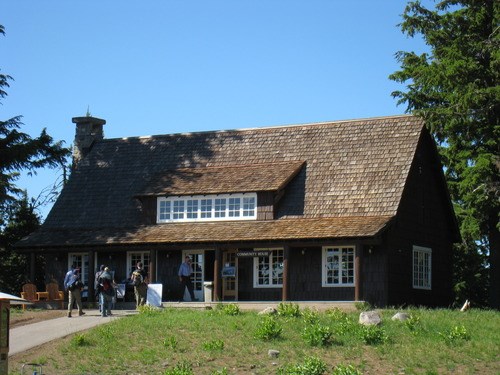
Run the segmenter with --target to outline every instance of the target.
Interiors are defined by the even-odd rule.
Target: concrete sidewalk
[[[64,317],[47,320],[10,329],[9,352],[9,356],[20,353],[37,346],[65,336],[113,321],[124,316],[136,314],[136,310],[112,310],[113,315],[109,317],[102,317],[97,309],[92,310],[84,310],[85,315],[78,317],[78,312],[74,313],[72,318]]]

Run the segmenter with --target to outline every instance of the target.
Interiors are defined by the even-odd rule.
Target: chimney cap
[[[89,123],[98,125],[102,125],[106,124],[106,120],[90,116],[84,116],[80,117],[74,117],[72,118],[72,122],[76,124],[84,124]]]

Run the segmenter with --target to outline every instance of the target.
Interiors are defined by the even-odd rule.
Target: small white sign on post
[[[147,304],[152,306],[161,307],[162,305],[162,289],[163,285],[161,284],[148,284],[147,295]]]

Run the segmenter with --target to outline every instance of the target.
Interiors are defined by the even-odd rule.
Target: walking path
[[[20,353],[37,346],[68,335],[110,322],[121,317],[138,313],[134,310],[113,310],[113,315],[109,317],[101,317],[99,310],[86,310],[84,316],[79,316],[77,311],[72,318],[64,317],[47,320],[10,329],[9,352],[9,356]]]

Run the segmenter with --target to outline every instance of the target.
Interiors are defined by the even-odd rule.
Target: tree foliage
[[[21,285],[28,281],[38,283],[40,287],[43,282],[43,267],[44,261],[40,257],[36,260],[38,273],[35,276],[35,280],[28,280],[26,276],[29,264],[26,256],[18,253],[14,250],[13,245],[21,239],[38,229],[40,226],[40,218],[36,213],[33,205],[29,203],[27,195],[26,194],[21,198],[9,205],[8,221],[0,234],[0,257],[2,260],[2,271],[0,274],[0,290],[9,293],[19,295]]]
[[[410,1],[405,8],[400,26],[403,33],[410,37],[421,36],[429,47],[431,53],[399,52],[395,55],[402,68],[389,76],[392,80],[406,85],[405,90],[396,91],[391,94],[407,107],[407,111],[423,117],[439,145],[452,198],[455,204],[463,241],[460,249],[465,258],[473,255],[469,247],[475,247],[478,254],[484,248],[484,253],[489,255],[490,283],[490,303],[495,307],[500,307],[500,298],[498,260],[500,243],[499,226],[498,222],[500,190],[499,171],[500,167],[499,138],[500,88],[499,84],[500,66],[500,3],[493,0],[444,0],[437,3],[434,10],[424,7],[420,1]],[[461,271],[463,277],[457,283],[464,283],[469,271],[466,260]]]

